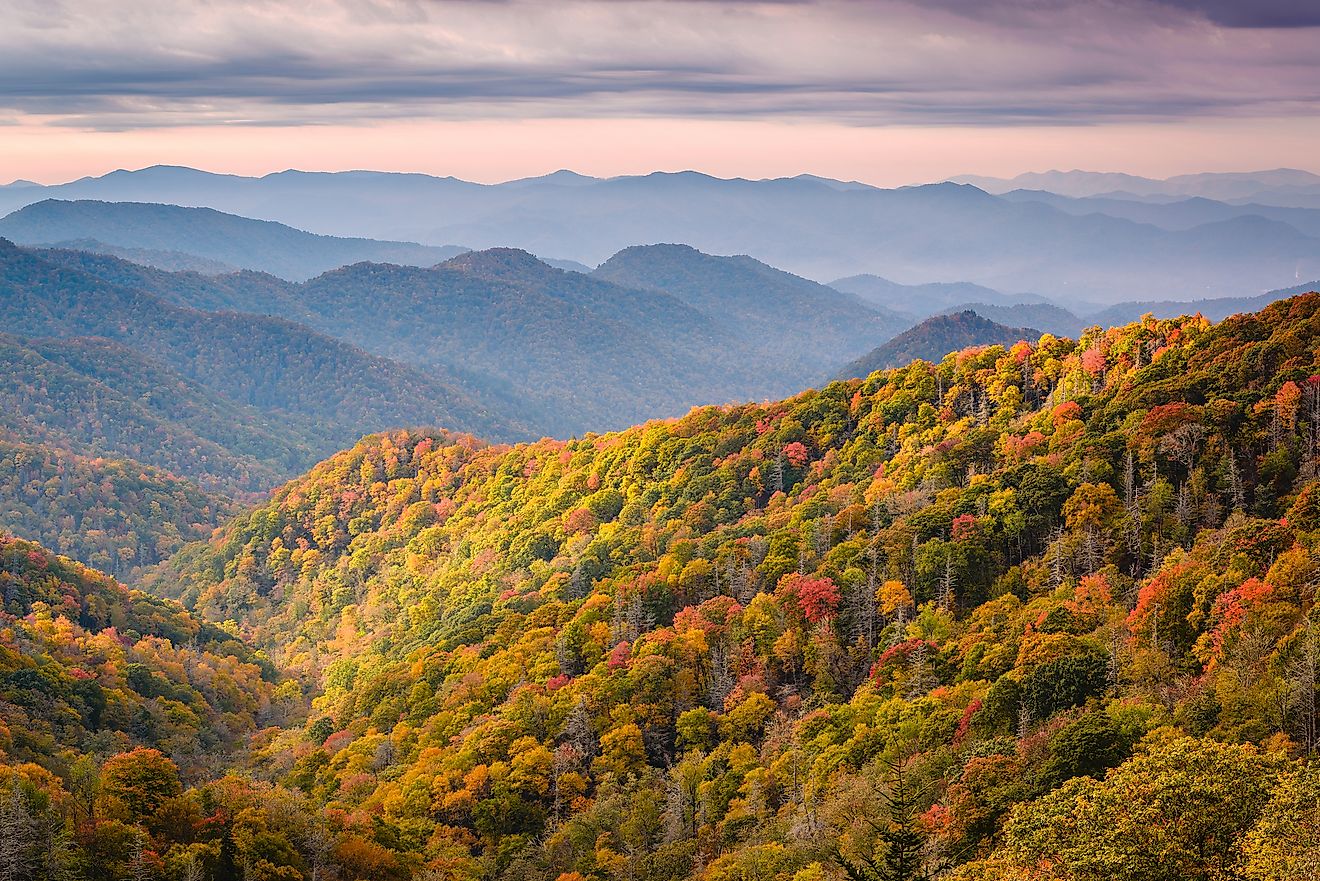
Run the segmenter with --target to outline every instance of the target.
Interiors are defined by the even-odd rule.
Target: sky
[[[1315,0],[736,0],[596,0],[573,2],[514,0],[0,0],[0,180],[20,178],[46,183],[161,163],[252,175],[292,168],[400,170],[494,182],[567,168],[597,176],[685,169],[752,178],[810,173],[883,185],[923,182],[961,174],[1011,175],[1054,168],[1120,171],[1158,177],[1189,172],[1295,167],[1320,172],[1320,3]]]

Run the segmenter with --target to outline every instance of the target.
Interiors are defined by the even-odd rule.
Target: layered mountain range
[[[969,184],[946,183],[891,189],[808,176],[773,180],[725,180],[691,172],[599,179],[566,172],[490,186],[431,176],[369,172],[315,173],[288,171],[256,178],[212,174],[187,168],[155,167],[46,187],[11,187],[0,190],[0,211],[50,199],[159,202],[202,207],[282,223],[328,236],[365,237],[435,246],[518,247],[536,254],[595,266],[632,244],[682,242],[712,254],[745,254],[805,277],[823,280],[872,273],[906,284],[970,282],[1000,290],[1045,295],[1067,308],[1135,299],[1184,299],[1253,295],[1320,276],[1320,240],[1316,234],[1319,205],[1307,203],[1309,180],[1246,175],[1255,204],[1212,200],[1142,214],[1120,191],[1119,206],[1061,204],[1053,196],[995,195]],[[44,242],[90,238],[112,246],[153,247],[109,239],[84,228],[76,235],[51,229]],[[1280,213],[1266,194],[1281,187],[1298,189],[1291,212]],[[1217,179],[1201,188],[1208,193],[1238,194],[1242,182]],[[1164,185],[1170,202],[1185,201],[1176,182]],[[1122,180],[1104,188],[1071,192],[1119,192]],[[1050,184],[1049,180],[1019,182],[1008,189]]]
[[[1306,288],[1205,301],[1136,301],[1072,312],[1037,294],[1010,294],[967,282],[904,285],[874,274],[841,278],[828,287],[745,256],[720,257],[679,244],[626,247],[596,268],[507,248],[471,251],[322,236],[207,209],[132,203],[37,201],[0,222],[31,246],[0,245],[0,353],[7,370],[0,433],[16,465],[0,522],[117,574],[134,572],[215,525],[232,504],[276,485],[363,434],[387,426],[441,426],[498,442],[606,430],[657,416],[677,416],[699,403],[779,398],[841,371],[857,375],[917,358],[938,362],[949,351],[1037,337],[1039,331],[1074,337],[1087,327],[1195,311],[1216,320]],[[43,502],[68,470],[87,475],[104,469],[103,504],[81,528],[87,503]],[[112,514],[115,504],[151,497],[173,512],[167,525]],[[812,179],[841,193],[865,190]]]

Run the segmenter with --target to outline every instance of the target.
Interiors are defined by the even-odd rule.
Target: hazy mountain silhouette
[[[160,204],[48,200],[29,205],[0,220],[0,234],[19,244],[56,244],[89,239],[110,247],[193,255],[231,267],[265,271],[292,280],[300,280],[340,266],[365,260],[430,266],[465,250],[456,246],[432,247],[408,243],[316,235],[278,223],[241,217],[205,208],[189,208]]]
[[[709,253],[744,254],[806,277],[826,280],[871,272],[906,285],[960,280],[1002,291],[1033,291],[1069,308],[1083,301],[1111,303],[1129,299],[1198,298],[1260,292],[1320,273],[1320,240],[1280,221],[1260,226],[1236,217],[1179,230],[1102,214],[1077,215],[1045,203],[996,197],[972,186],[947,183],[890,190],[810,177],[764,180],[720,179],[692,172],[596,179],[564,172],[491,186],[418,174],[282,172],[258,178],[211,174],[183,168],[153,167],[54,186],[0,190],[0,209],[52,198],[132,200],[206,206],[240,215],[276,221],[321,234],[485,248],[511,246],[595,266],[626,247],[651,242],[682,242]],[[48,239],[54,241],[84,236],[68,234]],[[204,254],[232,263],[225,254]]]
[[[783,396],[811,384],[824,371],[896,332],[909,322],[840,292],[744,258],[713,257],[688,248],[646,248],[619,255],[602,275],[556,269],[522,250],[502,249],[466,253],[432,268],[360,262],[297,284],[251,270],[212,277],[194,272],[168,272],[104,255],[65,249],[32,251],[46,264],[143,294],[187,311],[238,312],[298,322],[298,332],[322,334],[443,379],[449,388],[487,403],[492,417],[502,414],[531,433],[576,434],[684,412],[693,405]],[[44,326],[23,332],[53,333]],[[99,333],[94,324],[78,332]],[[623,284],[606,279],[615,272]],[[76,296],[69,309],[83,306]]]
[[[1040,331],[1076,339],[1083,329],[1094,323],[1058,306],[1046,303],[1023,303],[1007,306],[992,303],[970,302],[943,311],[945,315],[969,311],[998,324],[1014,328],[1035,328]]]
[[[991,303],[1006,307],[1021,303],[1044,303],[1045,298],[1032,294],[1007,294],[979,285],[963,282],[904,285],[873,274],[864,274],[831,281],[829,286],[858,296],[867,302],[901,313],[921,318],[947,311],[951,308],[968,302]]]
[[[1089,314],[1085,318],[1086,324],[1107,327],[1133,322],[1149,313],[1158,318],[1169,318],[1184,315],[1200,314],[1211,321],[1220,321],[1232,315],[1259,311],[1273,302],[1303,293],[1320,290],[1320,279],[1277,290],[1253,297],[1220,298],[1190,301],[1138,301],[1116,304],[1101,311]]]
[[[239,267],[217,260],[180,251],[118,246],[87,238],[49,243],[52,248],[116,257],[143,266],[174,272],[195,272],[205,275],[217,276],[239,271]]]
[[[555,269],[520,249],[495,249],[464,254],[432,269],[361,263],[321,275],[297,289],[309,325],[371,351],[418,366],[455,365],[475,375],[488,376],[545,405],[547,416],[541,430],[563,434],[614,427],[661,415],[679,415],[694,404],[765,395],[785,385],[763,377],[754,367],[758,360],[737,337],[716,327],[708,316],[671,295],[653,289],[631,290],[578,272]]]
[[[713,256],[683,245],[666,244],[628,248],[608,259],[592,276],[632,287],[662,290],[706,314],[713,326],[765,351],[778,363],[764,366],[790,381],[799,370],[825,370],[845,351],[861,352],[877,338],[887,338],[901,328],[905,319],[890,310],[864,303],[856,296],[785,272],[745,256]],[[799,383],[808,384],[812,379],[804,375]]]
[[[1155,201],[1109,196],[1072,197],[1039,190],[1013,190],[1001,195],[1003,199],[1019,202],[1039,202],[1074,215],[1097,213],[1152,225],[1169,230],[1185,230],[1204,225],[1252,215],[1288,224],[1308,236],[1320,236],[1320,208],[1283,207],[1252,202],[1234,203],[1214,200],[1198,196],[1167,201]]]
[[[1077,170],[1022,174],[1010,179],[969,175],[958,176],[950,180],[974,185],[994,194],[1018,189],[1041,190],[1065,196],[1082,197],[1114,194],[1137,199],[1162,199],[1198,197],[1228,201],[1256,201],[1270,205],[1297,205],[1314,200],[1314,207],[1320,207],[1320,175],[1298,169],[1276,169],[1252,172],[1206,173],[1183,174],[1165,179],[1155,179],[1120,173],[1102,173]]]
[[[392,426],[441,425],[505,440],[534,433],[518,416],[536,409],[501,397],[440,366],[423,371],[380,357],[281,318],[232,312],[205,312],[175,305],[143,289],[109,282],[91,273],[62,266],[0,238],[0,326],[13,335],[63,340],[42,350],[45,361],[76,350],[71,338],[100,337],[117,344],[81,361],[76,373],[112,388],[127,401],[184,399],[168,411],[202,415],[169,417],[240,455],[250,454],[278,472],[288,473],[366,432]],[[248,411],[233,424],[248,425],[277,420],[293,448],[309,450],[308,456],[292,463],[285,452],[262,452],[239,440],[224,441],[196,426],[196,419],[223,424],[228,418],[212,404],[194,403],[196,386]],[[122,430],[120,415],[96,414],[97,395],[89,393],[89,405],[60,399],[56,391],[68,385],[63,381],[18,382],[10,370],[11,386],[32,399],[19,410],[29,412],[44,399],[61,418],[82,419],[93,413],[89,430]],[[100,450],[102,443],[89,434],[80,441]],[[13,345],[31,350],[35,344],[15,338]],[[134,451],[111,445],[109,449],[137,458]],[[200,465],[209,474],[228,465]],[[123,350],[133,353],[134,363],[127,362]],[[142,358],[159,367],[147,370]]]

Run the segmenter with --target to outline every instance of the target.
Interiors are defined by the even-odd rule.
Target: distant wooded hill
[[[17,252],[67,273],[71,286],[112,285],[111,300],[129,290],[169,305],[164,310],[203,337],[246,322],[262,333],[278,326],[304,342],[334,338],[400,365],[395,379],[443,384],[430,397],[456,407],[427,421],[496,438],[602,430],[657,416],[675,416],[703,402],[759,399],[786,394],[812,383],[844,357],[860,355],[878,339],[887,339],[909,323],[892,311],[744,257],[716,257],[680,245],[629,248],[589,275],[554,268],[521,250],[503,249],[467,253],[430,268],[371,263],[351,264],[300,284],[252,271],[217,276],[162,271],[105,255],[65,249]],[[29,335],[100,335],[121,338],[112,305],[91,306],[82,295],[18,308],[11,329]],[[363,429],[402,424],[426,415],[417,403]]]
[[[383,424],[443,424],[497,438],[523,436],[531,429],[517,422],[512,405],[501,406],[502,416],[492,412],[492,402],[474,400],[462,380],[435,368],[425,372],[369,354],[348,344],[278,317],[230,312],[207,312],[175,305],[139,287],[131,287],[61,263],[62,255],[34,252],[0,241],[0,325],[15,336],[5,339],[8,367],[0,392],[9,398],[0,418],[21,437],[40,431],[87,453],[130,456],[233,491],[267,489],[279,476],[293,473],[317,455]]]
[[[1008,348],[1020,341],[1035,341],[1041,337],[1041,331],[1027,328],[1005,326],[989,320],[969,310],[931,317],[847,365],[833,377],[842,380],[865,377],[876,371],[905,365],[915,360],[938,362],[947,354],[973,346],[1001,345]]]

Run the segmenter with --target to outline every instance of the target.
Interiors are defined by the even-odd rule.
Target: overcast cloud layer
[[[166,126],[332,124],[391,119],[591,118],[632,117],[811,119],[862,125],[1065,125],[1189,119],[1311,116],[1320,110],[1320,4],[1309,0],[1115,0],[1073,3],[1062,0],[938,0],[917,5],[898,2],[461,2],[356,0],[267,3],[80,0],[0,0],[0,121],[111,130]]]

